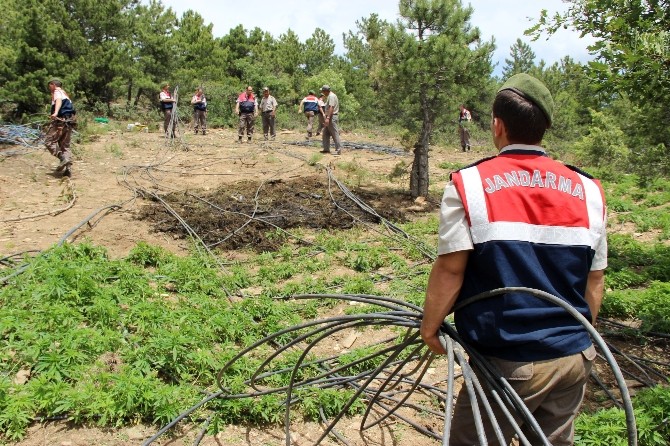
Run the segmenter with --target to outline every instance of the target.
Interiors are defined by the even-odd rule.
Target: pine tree
[[[512,76],[519,73],[527,73],[531,71],[535,65],[535,54],[532,50],[529,44],[525,43],[518,37],[516,41],[510,48],[510,55],[511,59],[505,59],[505,65],[502,72],[502,79],[506,80]]]
[[[429,187],[428,156],[430,140],[437,119],[449,114],[449,108],[458,109],[458,101],[476,95],[478,91],[484,90],[492,71],[491,57],[494,47],[493,42],[481,42],[479,28],[473,28],[470,23],[473,9],[462,5],[461,0],[401,0],[399,4],[400,18],[397,23],[385,28],[382,40],[375,49],[378,66],[374,71],[383,93],[382,104],[388,116],[392,117],[413,134],[417,135],[414,147],[414,159],[410,180],[410,191],[413,197],[427,196]]]

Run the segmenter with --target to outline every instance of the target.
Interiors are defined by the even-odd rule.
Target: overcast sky
[[[241,23],[248,30],[258,27],[276,37],[285,32],[290,28],[304,41],[309,38],[316,27],[323,28],[336,43],[336,53],[343,54],[342,33],[356,28],[355,22],[376,12],[382,19],[394,22],[398,16],[398,2],[394,0],[188,0],[163,0],[164,5],[173,9],[180,17],[183,12],[190,9],[200,13],[207,23],[213,23],[214,37],[221,37]],[[464,5],[469,3],[474,9],[471,24],[479,28],[486,40],[495,37],[496,49],[492,61],[497,64],[493,74],[501,74],[505,58],[509,58],[511,45],[519,38],[530,45],[537,57],[536,62],[543,58],[549,65],[568,55],[577,61],[584,62],[590,59],[586,48],[593,40],[579,38],[577,33],[570,31],[562,31],[547,40],[545,35],[534,43],[522,33],[539,19],[541,9],[546,9],[551,13],[564,10],[566,6],[562,0],[543,0],[539,1],[517,0],[463,0]]]

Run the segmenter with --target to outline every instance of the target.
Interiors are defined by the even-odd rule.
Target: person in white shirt
[[[72,131],[76,126],[76,112],[71,100],[67,94],[62,88],[62,83],[58,78],[53,78],[48,82],[48,86],[51,93],[50,124],[45,139],[45,145],[51,154],[57,157],[60,161],[56,171],[67,177],[71,176],[71,166],[72,164],[70,146]]]

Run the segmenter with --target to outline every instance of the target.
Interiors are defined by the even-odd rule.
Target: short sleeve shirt
[[[270,95],[266,98],[264,97],[261,101],[260,105],[261,111],[265,112],[270,111],[272,111],[276,109],[278,104],[277,103],[276,99],[271,95]]]
[[[326,106],[326,113],[330,115],[330,108],[334,109],[333,110],[332,114],[335,115],[339,113],[339,101],[337,97],[334,93],[331,92],[327,97],[325,102]]]
[[[207,102],[205,97],[203,94],[202,96],[194,95],[192,98],[191,102],[194,104],[200,102],[205,106],[207,105]]]
[[[52,105],[55,104],[58,99],[62,99],[60,100],[62,101],[69,98],[65,92],[60,88],[56,88],[53,92],[52,99]]]

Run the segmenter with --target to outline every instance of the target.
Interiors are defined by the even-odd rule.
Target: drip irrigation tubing
[[[22,125],[10,124],[2,124],[0,127],[0,144],[18,145],[29,148],[37,149],[41,147],[44,141],[44,136],[40,130],[33,128],[31,124]],[[2,154],[6,156],[14,154],[9,151],[3,151]],[[24,152],[16,151],[17,153],[22,153]]]
[[[392,147],[378,144],[354,142],[342,141],[341,144],[343,148],[354,150],[367,150],[373,152],[393,155],[398,156],[408,156],[408,152],[401,148]],[[311,141],[297,141],[293,142],[285,142],[286,145],[307,146],[312,146]]]
[[[456,382],[460,375],[472,402],[472,409],[480,444],[488,444],[483,424],[484,417],[491,421],[497,443],[505,444],[499,422],[493,415],[495,405],[512,426],[522,445],[550,445],[530,412],[508,382],[500,376],[488,360],[461,340],[454,327],[445,321],[441,328],[440,338],[446,351],[446,389],[427,383],[424,379],[435,358],[420,340],[418,331],[422,317],[421,307],[390,297],[363,295],[309,294],[277,299],[308,300],[314,299],[361,303],[382,308],[374,313],[345,315],[309,321],[277,331],[241,350],[220,369],[215,379],[220,389],[184,412],[142,445],[147,446],[196,410],[216,398],[227,399],[254,398],[274,394],[281,395],[285,407],[284,426],[286,444],[291,445],[291,408],[301,401],[300,392],[307,389],[351,389],[353,393],[335,415],[326,418],[324,408],[320,408],[320,420],[324,427],[321,437],[313,444],[317,445],[330,435],[346,446],[347,440],[334,428],[359,399],[367,404],[360,425],[361,432],[379,425],[387,418],[393,417],[448,445]],[[458,305],[457,309],[480,300],[511,292],[528,294],[561,307],[583,325],[615,377],[620,396],[620,403],[625,413],[628,445],[637,446],[636,425],[630,397],[620,368],[602,337],[579,312],[559,298],[541,291],[522,287],[512,287],[485,292]],[[340,333],[374,326],[403,328],[403,334],[386,340],[371,351],[366,351],[355,361],[340,364],[338,356],[308,361],[311,351]],[[410,413],[436,413],[433,409],[410,399],[414,395],[423,393],[433,394],[444,407],[444,427],[441,435],[412,420]],[[246,392],[234,393],[226,384],[228,374],[241,360],[250,356],[264,358],[244,382]],[[292,367],[271,368],[272,364],[289,351],[301,352]],[[275,387],[268,384],[268,377],[286,376],[289,383]],[[531,427],[531,437],[525,436],[522,424]],[[263,353],[269,346],[274,346],[272,353]],[[278,344],[279,339],[291,339],[283,344]],[[457,373],[457,364],[462,372]]]
[[[61,246],[68,238],[82,227],[87,224],[92,227],[95,224],[90,222],[99,214],[102,213],[106,214],[107,212],[121,208],[124,204],[113,204],[111,205],[103,206],[90,214],[83,220],[68,231],[59,240],[56,244],[56,246]],[[30,263],[24,263],[16,268],[11,274],[0,278],[0,285],[5,284],[14,277],[19,275],[29,268]]]

